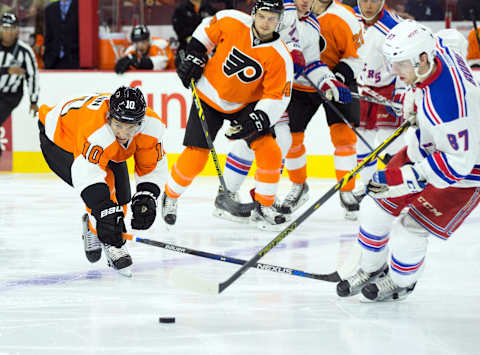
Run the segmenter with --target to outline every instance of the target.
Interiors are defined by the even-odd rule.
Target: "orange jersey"
[[[353,9],[334,0],[325,11],[317,17],[320,27],[324,44],[321,43],[321,60],[332,70],[341,60],[346,62],[352,69],[356,78],[361,69],[361,65],[357,50],[363,43],[363,33],[360,24],[356,18]]]
[[[158,115],[151,109],[147,108],[144,121],[138,131],[125,146],[118,143],[107,121],[110,94],[95,94],[68,100],[53,107],[42,105],[39,111],[39,120],[44,124],[46,136],[59,147],[74,155],[74,162],[72,166],[72,178],[74,186],[81,191],[86,187],[96,183],[104,182],[107,174],[107,166],[110,161],[117,162],[122,162],[133,156],[135,161],[135,170],[137,183],[144,182],[152,182],[160,186],[168,173],[162,140],[165,128]]]
[[[151,59],[153,64],[153,70],[175,69],[174,60],[174,55],[169,43],[167,40],[161,38],[153,39],[149,48],[148,53],[146,57]],[[137,53],[134,45],[130,45],[125,51],[125,55],[134,54],[139,58],[142,57]],[[132,70],[135,70],[134,66],[129,68]]]
[[[468,38],[468,50],[467,59],[470,65],[472,65],[476,64],[480,65],[480,49],[476,34],[475,35],[475,30],[473,30],[469,33]],[[479,37],[480,35],[480,28],[478,29],[479,33]]]
[[[283,41],[279,39],[264,43],[260,43],[256,40],[252,31],[252,16],[236,10],[224,10],[219,12],[213,17],[206,18],[195,31],[193,37],[202,42],[209,51],[216,50],[207,63],[202,77],[199,81],[197,86],[200,98],[216,110],[225,113],[233,113],[242,109],[249,103],[258,102],[255,109],[260,109],[267,113],[272,124],[276,122],[288,105],[290,99],[291,85],[293,78],[293,64],[290,54]]]

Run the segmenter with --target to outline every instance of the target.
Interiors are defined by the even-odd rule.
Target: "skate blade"
[[[130,267],[125,267],[127,268],[119,269],[115,269],[118,273],[119,274],[124,277],[131,278],[132,278],[133,274]]]
[[[274,225],[264,221],[256,221],[258,222],[253,222],[251,223],[255,223],[257,228],[264,231],[272,231],[279,232],[285,229],[288,225],[288,221],[285,222],[281,224]]]
[[[244,224],[248,224],[249,222],[249,217],[244,217],[234,216],[227,212],[223,210],[216,208],[212,211],[213,216],[226,220]]]
[[[344,218],[351,221],[357,221],[358,219],[358,211],[349,211],[345,210]]]

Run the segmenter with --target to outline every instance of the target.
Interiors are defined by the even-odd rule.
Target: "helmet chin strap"
[[[432,73],[434,66],[434,58],[432,58],[429,62],[429,67],[427,71],[423,74],[420,74],[419,71],[419,63],[416,65],[414,65],[414,72],[417,78],[415,82],[415,83],[419,83],[423,81]]]

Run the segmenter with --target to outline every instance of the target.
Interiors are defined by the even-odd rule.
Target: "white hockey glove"
[[[410,121],[411,125],[414,126],[417,124],[416,116],[417,114],[417,108],[415,104],[415,90],[411,88],[410,88],[405,92],[403,100],[403,117],[406,121]]]
[[[375,199],[392,198],[414,193],[421,192],[426,186],[426,182],[424,178],[419,175],[419,174],[412,164],[408,164],[398,168],[390,168],[375,172],[367,186],[367,194]]]
[[[333,100],[340,103],[345,104],[351,102],[352,98],[350,89],[345,85],[336,79],[335,75],[331,74],[325,76],[320,82],[318,86],[320,90],[325,95],[328,100]]]

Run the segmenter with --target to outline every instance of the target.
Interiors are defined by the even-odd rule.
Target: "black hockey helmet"
[[[6,12],[8,13],[6,13],[3,14],[0,20],[0,26],[7,27],[11,27],[18,26],[18,20],[15,14]]]
[[[150,32],[146,26],[144,25],[137,25],[132,28],[132,29],[130,37],[132,43],[150,39]]]
[[[256,12],[260,10],[279,13],[280,15],[283,13],[284,9],[283,0],[257,0],[254,5],[252,11],[252,15],[255,15]]]
[[[109,111],[110,117],[124,123],[136,124],[141,123],[144,118],[147,106],[143,95],[140,89],[121,86],[111,95],[110,100]]]

